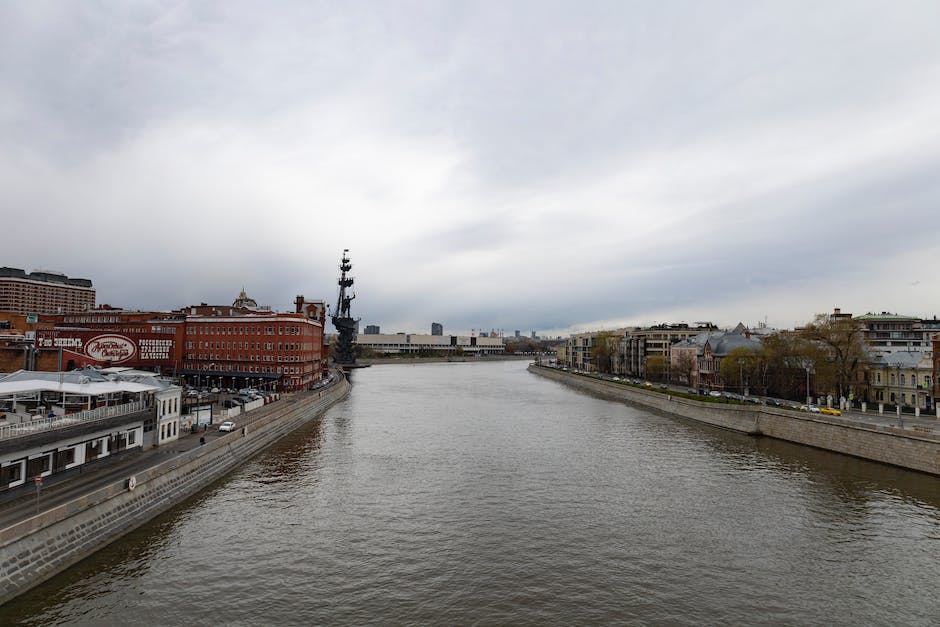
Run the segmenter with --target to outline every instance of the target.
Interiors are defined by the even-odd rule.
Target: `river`
[[[728,432],[643,409],[596,398],[527,372],[523,362],[380,365],[354,372],[352,394],[318,421],[289,436],[202,493],[0,609],[0,624],[68,624],[267,625],[298,624],[599,624],[898,625],[935,624],[940,612],[940,479],[791,444]]]

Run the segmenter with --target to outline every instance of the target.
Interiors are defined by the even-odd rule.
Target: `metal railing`
[[[95,409],[63,415],[58,415],[48,418],[42,418],[20,423],[0,426],[0,440],[6,440],[31,435],[45,431],[59,429],[83,423],[87,423],[104,420],[141,411],[151,406],[151,402],[147,400],[141,400],[119,405],[100,407]]]

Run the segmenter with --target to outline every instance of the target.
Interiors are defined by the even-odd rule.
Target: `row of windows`
[[[310,361],[306,359],[299,355],[270,355],[240,354],[234,356],[228,353],[220,354],[196,354],[188,353],[183,357],[186,359],[196,359],[206,361],[219,361],[262,362],[299,362]]]
[[[161,410],[160,415],[163,416],[176,413],[178,410],[178,398],[172,398],[172,399],[161,400]]]
[[[85,288],[54,286],[33,286],[18,284],[0,283],[0,293],[15,293],[19,294],[26,293],[53,294],[51,295],[83,298],[94,297],[94,291],[89,291]]]
[[[188,335],[276,335],[303,335],[303,327],[298,325],[280,326],[243,325],[231,326],[221,326],[214,324],[204,324],[200,325],[188,325],[186,331]]]
[[[900,373],[898,380],[893,372],[889,376],[890,381],[890,385],[894,385],[896,381],[899,381],[900,385],[906,385],[907,378],[904,373]],[[930,387],[932,380],[931,375],[923,375],[923,385],[928,388]],[[878,384],[882,383],[882,373],[878,371],[875,375],[875,383]],[[909,379],[912,385],[916,385],[916,375],[910,374]]]
[[[918,405],[923,408],[927,406],[927,397],[925,396],[919,397],[915,394],[908,395],[903,393],[900,396],[902,406],[903,405]],[[885,401],[885,394],[884,390],[876,390],[875,395],[875,401]],[[888,393],[888,402],[895,403],[898,396],[893,392]]]
[[[161,425],[160,436],[161,441],[167,438],[176,436],[178,432],[177,421],[173,421]]]
[[[198,341],[198,349],[244,350],[291,351],[303,351],[312,349],[312,344],[306,343],[277,343],[275,349],[275,343],[271,342],[259,343],[261,342],[208,342]],[[197,348],[195,341],[187,341],[186,348],[191,350]]]
[[[116,323],[121,321],[118,316],[68,316],[63,319],[63,323]]]
[[[302,374],[306,372],[314,372],[318,369],[309,365],[304,366],[247,366],[247,369],[243,368],[234,368],[230,366],[220,369],[224,372],[241,372],[246,371],[251,374],[277,373],[278,374]],[[215,372],[219,369],[210,369],[203,364],[188,363],[184,366],[188,369],[194,369]]]

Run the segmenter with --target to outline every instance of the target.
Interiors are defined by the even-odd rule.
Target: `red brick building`
[[[128,311],[105,306],[75,314],[40,316],[40,324],[35,326],[35,350],[31,353],[11,346],[2,362],[6,371],[27,367],[39,370],[69,370],[86,365],[112,366],[117,365],[152,370],[201,387],[256,387],[279,391],[299,391],[319,381],[327,370],[327,352],[324,345],[325,304],[296,297],[296,312],[282,313],[250,306],[241,297],[231,306],[200,305],[173,312],[150,312]]]
[[[320,302],[308,302],[298,296],[296,313],[283,313],[243,307],[202,305],[186,309],[185,338],[181,374],[191,383],[202,386],[239,387],[246,385],[282,391],[294,391],[304,389],[320,380],[327,369],[327,355],[324,345],[325,306]]]

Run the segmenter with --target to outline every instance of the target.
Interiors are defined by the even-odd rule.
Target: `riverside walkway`
[[[218,425],[212,425],[205,431],[181,434],[178,440],[165,445],[123,454],[111,460],[106,459],[93,468],[89,468],[75,474],[47,478],[38,494],[33,486],[24,486],[0,505],[0,529],[4,529],[40,512],[62,505],[95,490],[163,463],[175,455],[180,455],[201,446],[201,438],[205,439],[206,444],[221,438],[236,438],[243,427],[249,427],[256,422],[284,409],[306,395],[317,395],[335,385],[334,381],[316,391],[280,395],[280,399],[235,418],[237,429],[232,432],[218,432]]]
[[[940,436],[940,420],[933,414],[922,412],[920,416],[910,413],[902,413],[900,416],[895,412],[889,410],[879,414],[877,406],[869,407],[863,413],[860,408],[843,409],[840,416],[832,416],[798,409],[804,404],[789,400],[750,396],[764,406],[772,406],[766,401],[771,400],[779,401],[783,408],[835,423],[856,424],[860,426],[906,430],[920,434],[932,434]],[[656,384],[650,387],[609,375],[563,371],[567,374],[618,383],[640,389],[667,394],[687,394],[688,386]],[[562,371],[561,368],[539,364],[532,364],[545,368]],[[696,400],[710,400],[706,397],[695,395]],[[749,404],[735,399],[734,403],[747,405]]]

